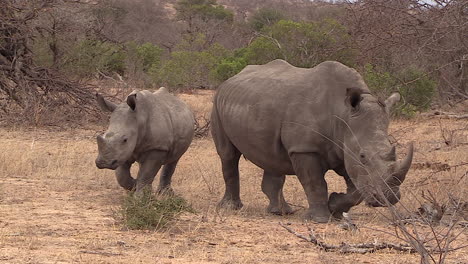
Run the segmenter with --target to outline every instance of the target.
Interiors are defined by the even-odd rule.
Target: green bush
[[[80,77],[89,77],[99,71],[110,73],[111,72],[115,72],[123,74],[125,70],[125,53],[122,48],[116,45],[110,43],[94,40],[87,39],[80,41],[67,53],[64,68],[69,72]]]
[[[151,67],[149,73],[155,83],[160,86],[162,85],[174,90],[184,90],[198,88],[212,88],[219,83],[219,81],[216,75],[216,66],[229,54],[228,50],[219,44],[215,44],[208,49],[203,51],[176,51],[171,53],[170,59],[163,61],[160,67]]]
[[[249,24],[254,30],[259,31],[268,26],[271,26],[277,22],[285,18],[285,17],[279,10],[270,8],[260,8],[255,12],[249,20]]]
[[[366,64],[364,68],[363,77],[368,87],[373,93],[382,98],[386,98],[391,95],[391,92],[398,91],[402,97],[401,101],[395,108],[394,115],[411,118],[418,112],[427,110],[430,106],[437,85],[435,81],[430,78],[423,72],[411,67],[405,69],[395,74],[385,71],[380,71],[370,64]]]
[[[224,59],[218,64],[214,70],[215,76],[215,78],[221,82],[226,80],[240,72],[241,70],[247,66],[247,60],[241,57],[235,58],[237,57],[230,57],[225,59]]]
[[[370,64],[366,64],[364,67],[363,77],[367,85],[371,91],[375,94],[380,97],[387,97],[395,90],[396,84],[396,79],[388,72],[376,70],[374,66]]]
[[[399,90],[401,94],[404,99],[404,103],[414,106],[415,110],[419,111],[423,111],[427,110],[430,106],[436,89],[437,83],[428,76],[423,72],[411,67],[398,73],[398,79],[403,83],[399,85]]]
[[[163,49],[156,45],[154,45],[150,43],[145,43],[141,45],[140,45],[135,48],[138,57],[141,61],[143,69],[143,71],[147,72],[151,67],[159,67],[161,63],[161,57],[163,53]]]
[[[184,212],[194,212],[194,211],[183,198],[177,196],[165,195],[159,197],[160,199],[153,194],[150,189],[147,189],[139,195],[130,192],[125,198],[121,209],[121,213],[125,226],[131,229],[157,229],[165,227],[181,213]]]
[[[331,19],[325,19],[318,22],[297,22],[289,20],[281,20],[273,25],[263,29],[264,34],[255,39],[247,48],[245,56],[249,64],[262,64],[275,59],[283,59],[296,66],[303,67],[312,67],[326,60],[336,60],[348,65],[353,66],[355,53],[352,47],[351,39],[345,27],[335,20]]]

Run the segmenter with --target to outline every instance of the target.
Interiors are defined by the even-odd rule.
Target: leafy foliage
[[[246,58],[249,64],[255,64],[264,63],[279,58],[283,59],[296,66],[303,67],[312,67],[325,60],[336,60],[349,65],[354,64],[354,51],[349,47],[352,47],[350,37],[347,32],[345,27],[336,21],[331,19],[327,19],[317,22],[297,22],[289,20],[281,20],[272,26],[267,27],[263,30],[265,33],[258,37],[247,47]]]
[[[194,212],[194,211],[183,198],[176,196],[165,195],[158,198],[152,193],[150,189],[146,189],[140,194],[129,193],[127,197],[125,197],[121,210],[121,214],[125,225],[130,229],[156,229],[163,228],[182,212]]]
[[[222,20],[227,20],[232,21],[234,16],[232,12],[224,8],[224,6],[217,4],[216,0],[181,0],[177,2],[176,8],[177,12],[177,16],[180,20],[184,20],[188,21],[196,17],[200,18],[205,22],[211,19]]]
[[[252,28],[257,31],[262,31],[263,28],[274,25],[274,24],[283,19],[285,19],[285,17],[279,10],[270,8],[261,8],[257,10],[257,12],[249,19],[249,23]]]
[[[143,71],[147,72],[151,67],[158,67],[161,63],[161,57],[163,53],[163,51],[159,46],[151,44],[152,43],[145,43],[136,47],[136,52],[138,57],[141,61],[143,69]]]
[[[403,84],[400,85],[399,90],[405,100],[405,103],[414,106],[416,110],[421,111],[427,110],[430,106],[431,103],[434,96],[437,83],[429,77],[423,72],[411,67],[404,70],[398,74],[398,78]]]
[[[247,61],[245,58],[241,57],[229,57],[224,59],[218,64],[214,70],[215,74],[215,78],[219,81],[224,81],[235,75],[241,71],[241,70],[247,66]]]
[[[419,111],[423,111],[428,109],[434,96],[436,86],[436,82],[430,78],[423,72],[412,67],[407,68],[395,74],[385,71],[380,71],[370,64],[365,64],[363,77],[370,90],[381,97],[386,97],[396,90],[400,93],[403,99],[396,108],[396,115],[407,117],[412,117]]]
[[[63,67],[69,72],[81,77],[87,77],[92,75],[99,71],[104,72],[117,72],[121,74],[125,71],[125,54],[122,48],[116,45],[110,43],[98,41],[98,40],[85,39],[79,42],[66,54],[66,62]]]
[[[171,53],[171,58],[165,61],[164,62],[161,67],[152,67],[149,72],[155,83],[169,87],[171,89],[175,89],[180,90],[198,88],[212,88],[210,86],[217,82],[213,72],[219,62],[224,58],[227,51],[225,48],[219,45],[213,45],[211,48],[205,51],[177,51]]]

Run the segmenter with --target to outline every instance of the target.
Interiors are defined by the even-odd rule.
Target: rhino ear
[[[128,96],[126,101],[129,106],[132,110],[135,110],[136,108],[136,98],[137,94],[132,94]]]
[[[400,101],[401,97],[399,93],[393,93],[392,95],[388,97],[385,101],[385,109],[388,115],[389,114],[390,114],[391,109],[394,104]]]
[[[103,111],[113,112],[117,106],[117,105],[107,100],[101,95],[98,93],[96,93],[96,97],[98,104]]]
[[[359,105],[362,100],[362,96],[363,91],[362,89],[353,87],[354,88],[347,88],[346,93],[346,104],[350,106],[353,110],[357,110],[359,107]]]

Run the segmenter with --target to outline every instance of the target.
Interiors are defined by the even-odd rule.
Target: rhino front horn
[[[402,183],[405,179],[406,175],[410,168],[412,162],[413,154],[413,143],[410,143],[406,157],[398,162],[397,169],[395,175],[396,179],[397,177]]]

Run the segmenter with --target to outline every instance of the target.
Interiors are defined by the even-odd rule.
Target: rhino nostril
[[[117,160],[113,160],[111,163],[112,166],[117,164],[118,161]]]

